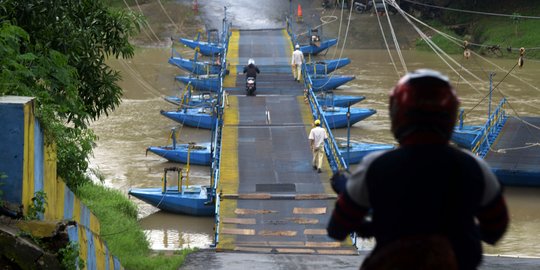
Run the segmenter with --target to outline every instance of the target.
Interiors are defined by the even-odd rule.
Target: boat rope
[[[149,40],[153,41],[152,36],[147,32],[145,28],[142,28],[143,33],[147,36]],[[132,13],[133,11],[129,5],[126,1],[127,0],[123,0],[123,1],[129,11],[130,10]]]
[[[473,84],[463,77],[448,61],[453,62],[457,67],[462,65],[459,63],[449,55],[446,53],[431,40],[423,31],[410,20],[410,17],[414,18],[409,14],[405,12],[396,4],[392,4],[396,9],[403,17],[413,28],[420,36],[426,43],[436,54],[450,69],[474,90],[481,94],[483,93],[476,88]],[[464,69],[466,72],[481,82],[482,80],[475,75],[471,72],[466,69]]]
[[[401,75],[394,60],[392,53],[389,46],[388,42],[386,38],[385,32],[379,17],[377,13],[376,15],[377,19],[381,33],[382,37],[386,47],[390,60],[399,79],[401,76]]]
[[[444,37],[458,46],[461,46],[466,40],[461,40],[448,34],[441,31],[423,22],[411,15],[403,11],[403,13],[410,18],[434,31]],[[487,58],[482,56],[479,54],[471,50],[471,53],[475,56],[481,59],[491,65],[497,68],[498,70],[506,72],[506,69],[503,68]],[[540,88],[524,80],[518,76],[513,74],[509,75],[515,79],[516,79],[530,87],[540,92]],[[467,44],[472,45],[483,46],[485,45],[470,43]],[[484,81],[480,79],[476,78],[478,81]],[[400,6],[394,6],[396,9]],[[402,9],[398,9],[399,12]],[[473,73],[468,73],[471,75]]]
[[[409,73],[403,57],[400,46],[398,41],[392,24],[390,18],[387,8],[387,4],[386,4],[385,0],[381,0],[382,3],[385,10],[385,12],[389,27],[390,28],[395,48],[396,51],[400,60],[405,73]],[[393,1],[395,4],[395,0],[390,0]]]
[[[513,14],[505,14],[497,13],[483,12],[468,10],[451,8],[433,5],[422,3],[416,1],[408,0],[403,0],[404,2],[408,2],[417,5],[429,7],[433,8],[446,10],[458,12],[475,14],[482,15],[491,16],[508,17],[512,18],[535,19],[540,19],[540,17],[536,16],[528,16]]]
[[[138,84],[147,92],[157,97],[162,97],[161,93],[151,85],[141,78],[140,73],[133,69],[132,66],[123,59],[119,59],[120,64],[125,67],[125,69],[137,83]]]
[[[151,26],[150,25],[146,19],[144,22],[144,23],[148,28],[152,34],[158,41],[160,44],[161,42],[161,41],[154,31],[153,30]],[[141,14],[144,16],[144,13],[141,7],[138,2],[138,0],[135,0],[135,2]]]
[[[177,25],[172,19],[169,15],[165,8],[164,7],[161,1],[162,0],[157,0],[157,1],[161,8],[163,12],[169,20],[174,26],[179,33],[185,36],[186,34],[186,33],[182,31],[182,27],[184,23],[184,20],[182,20],[180,26]]]

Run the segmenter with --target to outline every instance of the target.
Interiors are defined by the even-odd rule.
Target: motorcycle
[[[246,82],[246,95],[251,96],[255,96],[256,86],[256,82],[255,77],[247,77]]]

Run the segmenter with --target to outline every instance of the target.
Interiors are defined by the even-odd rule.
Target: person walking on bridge
[[[313,152],[313,159],[312,161],[313,169],[318,171],[318,174],[322,172],[321,168],[324,155],[325,155],[324,146],[324,142],[328,137],[325,129],[320,126],[320,120],[316,119],[314,122],[315,127],[311,129],[308,139],[309,139],[312,152]]]
[[[493,245],[499,241],[505,232],[509,223],[509,215],[499,182],[487,163],[468,151],[456,148],[449,143],[456,120],[459,101],[453,88],[446,77],[433,70],[418,70],[404,76],[392,90],[389,100],[389,111],[391,122],[391,130],[400,146],[395,150],[374,153],[367,155],[349,177],[338,173],[331,178],[333,188],[340,194],[327,228],[328,236],[342,241],[350,233],[355,232],[362,237],[374,237],[377,245],[363,263],[361,269],[476,269],[482,261],[482,250],[481,241]]]
[[[297,44],[296,43],[294,52],[292,54],[291,64],[295,81],[301,82],[300,81],[301,79],[302,65],[304,62],[304,57],[299,45]]]

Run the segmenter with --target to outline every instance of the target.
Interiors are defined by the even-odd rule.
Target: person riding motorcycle
[[[246,87],[247,95],[254,95],[254,93],[256,89],[256,77],[259,72],[260,74],[260,71],[256,65],[254,60],[250,58],[248,61],[248,65],[244,67],[243,72],[246,76]]]
[[[250,58],[248,61],[248,65],[244,66],[243,70],[243,74],[246,74],[246,78],[249,77],[251,77],[256,78],[257,74],[261,72],[260,71],[256,65],[254,60]]]

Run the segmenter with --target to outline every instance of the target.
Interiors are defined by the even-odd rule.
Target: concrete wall
[[[88,269],[122,269],[117,259],[110,254],[105,242],[100,238],[100,224],[96,216],[85,206],[56,174],[56,150],[54,145],[45,146],[43,136],[39,123],[34,114],[34,102],[32,97],[1,96],[0,101],[0,172],[6,174],[8,178],[0,179],[0,189],[3,193],[1,199],[16,207],[21,206],[25,215],[36,192],[44,191],[47,197],[47,205],[41,219],[53,221],[68,220],[75,220],[78,225],[70,229],[70,241],[79,242],[80,258],[84,260]]]

